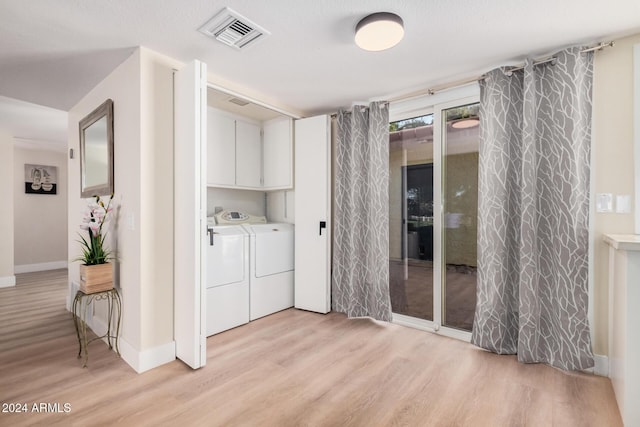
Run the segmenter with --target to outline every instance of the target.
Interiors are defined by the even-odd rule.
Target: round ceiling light
[[[479,119],[476,117],[470,117],[461,119],[454,121],[451,125],[452,127],[458,129],[465,129],[477,126],[479,125]]]
[[[368,51],[380,51],[388,49],[394,46],[400,42],[404,35],[403,20],[396,14],[385,12],[379,12],[367,16],[360,21],[356,27],[355,43],[361,48]]]

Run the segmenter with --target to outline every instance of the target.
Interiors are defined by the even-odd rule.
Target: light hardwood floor
[[[77,357],[77,342],[71,316],[64,308],[66,270],[19,275],[17,287],[0,289],[0,401],[4,403],[48,403],[71,404],[69,413],[0,413],[0,426],[42,425],[197,426],[609,426],[622,425],[609,379],[580,373],[569,373],[541,365],[518,364],[513,356],[500,356],[477,349],[469,344],[396,325],[379,323],[366,319],[347,319],[341,314],[322,315],[290,309],[207,339],[207,367],[194,371],[177,361],[138,375],[101,342],[91,343],[88,368],[83,369]]]

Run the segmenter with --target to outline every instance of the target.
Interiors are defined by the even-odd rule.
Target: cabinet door
[[[210,185],[226,185],[231,186],[235,185],[235,120],[222,112],[212,108],[208,108],[207,127],[208,125],[208,152],[207,183]]]
[[[263,184],[266,189],[277,189],[292,188],[292,119],[288,118],[277,118],[263,123],[263,165],[264,175]]]
[[[262,167],[262,156],[261,129],[259,125],[239,120],[236,120],[236,155],[235,159],[236,173],[236,185],[244,187],[261,187]]]
[[[295,308],[325,313],[329,312],[331,308],[330,266],[331,262],[331,224],[329,223],[331,210],[331,167],[330,120],[327,115],[297,120],[295,126],[295,246]]]

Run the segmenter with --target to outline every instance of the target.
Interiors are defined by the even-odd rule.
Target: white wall
[[[209,187],[207,190],[207,216],[213,216],[215,212],[215,207],[221,207],[225,210],[241,211],[256,216],[266,216],[265,199],[265,192],[249,190],[245,190],[218,188]]]
[[[295,191],[291,190],[281,190],[277,191],[267,192],[267,209],[266,213],[268,221],[271,222],[286,223],[295,224],[295,211],[294,207],[295,203]]]
[[[593,159],[594,193],[634,194],[633,133],[633,45],[640,43],[640,34],[616,41],[615,47],[606,49],[596,54],[594,70],[593,111]],[[593,210],[592,214],[594,230],[594,296],[593,300],[594,312],[594,350],[596,354],[607,354],[608,337],[608,246],[603,241],[603,234],[634,234],[633,214],[597,213]]]
[[[15,285],[14,266],[14,244],[13,217],[14,213],[13,204],[13,160],[14,154],[13,139],[6,133],[0,129],[0,201],[0,242],[0,287],[11,286]]]
[[[69,111],[69,147],[79,152],[78,122],[108,98],[114,101],[114,195],[117,216],[110,226],[112,245],[118,257],[115,270],[123,304],[123,313],[121,330],[122,356],[133,368],[140,372],[175,359],[175,345],[173,341],[173,83],[172,69],[181,66],[177,62],[141,47],[119,66]],[[80,198],[79,157],[69,161],[69,256],[76,257],[79,250],[74,231],[78,225],[87,201]],[[78,263],[73,263],[69,271],[70,281],[78,281]]]
[[[15,147],[14,149],[13,175],[14,183],[13,205],[14,213],[14,253],[15,273],[21,273],[67,267],[68,261],[67,251],[68,247],[67,220],[67,153],[56,151]],[[26,194],[24,185],[25,179],[24,164],[33,164],[57,166],[57,194],[53,195],[31,194]]]

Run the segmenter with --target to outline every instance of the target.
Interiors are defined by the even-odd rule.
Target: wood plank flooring
[[[348,319],[340,314],[322,315],[290,309],[209,338],[207,367],[194,371],[177,361],[138,375],[101,342],[91,343],[88,368],[83,369],[77,357],[77,342],[71,316],[64,308],[66,270],[19,275],[17,287],[0,289],[0,403],[26,403],[30,411],[35,403],[58,403],[61,413],[0,413],[0,426],[44,425],[54,426],[336,426],[622,426],[621,420],[609,379],[586,374],[569,373],[541,365],[520,365],[513,356],[500,356],[479,350],[467,343],[392,324],[384,324],[365,319]],[[70,412],[64,412],[64,403],[70,404]]]

